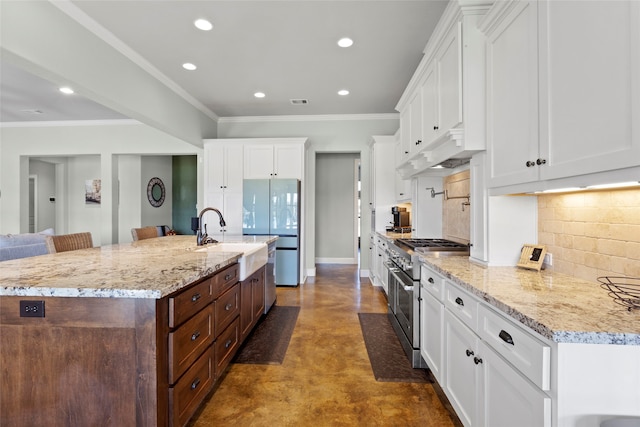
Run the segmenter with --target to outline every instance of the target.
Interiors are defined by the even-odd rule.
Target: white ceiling
[[[270,1],[157,0],[131,1],[106,0],[100,1],[75,0],[71,3],[95,22],[95,28],[102,26],[130,48],[146,62],[220,117],[248,116],[395,113],[394,108],[422,57],[422,52],[446,5],[446,1],[428,0],[360,0],[354,1],[304,0]],[[61,95],[53,85],[3,62],[0,72],[0,121],[105,119],[118,118],[119,114],[85,100]],[[206,17],[215,27],[207,33],[194,28],[193,20]],[[337,39],[345,36],[352,38],[355,44],[347,49],[336,46]],[[189,61],[199,67],[194,71],[185,71],[181,65]],[[292,105],[289,100],[303,98],[310,102],[305,105]],[[339,89],[349,89],[350,95],[343,97],[336,94]],[[267,94],[262,100],[252,97],[257,90]],[[21,110],[41,110],[41,114],[26,113]]]

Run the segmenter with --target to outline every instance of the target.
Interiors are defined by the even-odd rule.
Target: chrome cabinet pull
[[[200,335],[200,331],[196,330],[192,335],[191,337],[191,341],[193,341],[197,340]]]
[[[190,388],[191,390],[195,390],[199,385],[201,381],[199,378],[196,378],[191,384]]]
[[[458,296],[455,300],[456,303],[461,306],[464,306],[464,301],[459,297]]]
[[[228,349],[232,343],[232,340],[229,339],[225,344],[225,348]]]
[[[230,303],[228,303],[225,307],[225,311],[228,311],[234,306]]]
[[[199,293],[197,293],[193,295],[191,299],[193,303],[197,301],[201,298],[201,294]]]

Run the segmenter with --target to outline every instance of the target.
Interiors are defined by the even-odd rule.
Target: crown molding
[[[113,120],[77,120],[45,121],[33,121],[11,122],[6,122],[0,123],[0,128],[25,128],[48,127],[69,127],[92,126],[113,126],[136,125],[141,125],[142,123],[133,119],[115,119]]]
[[[379,120],[399,120],[399,113],[388,113],[384,114],[358,114],[314,115],[291,115],[269,116],[248,116],[226,117],[220,117],[218,122],[219,124],[228,123],[240,123],[263,122],[304,122],[343,121]]]

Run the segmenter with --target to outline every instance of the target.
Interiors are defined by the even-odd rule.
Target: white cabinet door
[[[444,319],[445,362],[443,388],[461,422],[466,426],[478,426],[478,399],[480,395],[480,388],[482,377],[482,370],[481,363],[473,361],[478,358],[479,339],[476,334],[447,309],[445,308]]]
[[[483,399],[480,409],[481,414],[478,425],[494,427],[508,427],[517,425],[523,427],[551,427],[551,398],[529,382],[485,343],[481,342],[479,350],[479,355],[482,360],[481,364],[484,370],[482,390],[480,395]]]
[[[552,179],[640,165],[640,3],[636,1],[596,1],[561,2],[545,1],[539,3],[540,91],[540,157],[547,163],[540,167],[540,179]]]
[[[410,139],[409,137],[410,144],[409,149],[411,155],[419,151],[422,147],[423,138],[422,137],[422,94],[420,90],[416,90],[410,103],[410,126],[409,124],[410,132]]]
[[[274,178],[283,179],[303,179],[302,172],[303,171],[304,153],[303,146],[298,144],[276,144],[273,148]]]
[[[220,240],[225,233],[235,235],[242,235],[242,193],[234,192],[223,192],[217,191],[205,193],[204,202],[205,206],[216,208],[221,211],[226,223],[224,228],[220,227],[219,222],[219,218],[215,212],[207,212],[203,218],[203,223],[206,227],[207,234],[215,239]]]
[[[514,2],[508,14],[487,33],[487,150],[489,157],[489,186],[496,187],[537,180],[539,168],[535,166],[527,167],[527,162],[535,162],[538,157],[538,118],[537,1]]]
[[[304,157],[304,150],[302,145],[298,144],[247,144],[244,150],[244,179],[270,179],[274,178],[285,179],[302,179]]]
[[[462,66],[460,58],[461,22],[457,22],[444,39],[442,45],[437,54],[436,58],[438,82],[438,112],[437,133],[441,134],[459,125],[462,121],[462,91],[461,80]]]
[[[229,191],[242,193],[243,189],[243,180],[244,176],[243,171],[243,146],[239,144],[230,144],[224,147],[224,159],[225,191]]]
[[[433,64],[426,69],[424,81],[421,88],[422,96],[422,135],[425,142],[425,145],[436,139],[439,133],[438,130],[438,120],[439,120],[437,112],[438,106],[438,96],[437,83],[436,68]]]
[[[212,191],[223,191],[225,184],[225,163],[224,146],[221,144],[206,144],[204,150],[205,155],[204,172],[204,193]]]
[[[398,172],[394,173],[395,179],[394,184],[395,182],[395,198],[397,202],[402,202],[411,201],[412,195],[412,184],[411,186],[412,180],[410,179],[403,179],[402,179]]]
[[[401,164],[409,158],[410,152],[410,137],[411,139],[410,131],[411,119],[410,114],[411,110],[410,105],[408,105],[404,110],[400,112],[400,135],[399,148],[397,152],[396,164]]]
[[[244,151],[244,179],[268,179],[272,178],[274,168],[273,157],[273,145],[260,144],[254,145],[246,144]]]
[[[421,284],[420,323],[420,352],[436,380],[440,383],[442,382],[443,338],[444,310],[444,305],[439,301]]]

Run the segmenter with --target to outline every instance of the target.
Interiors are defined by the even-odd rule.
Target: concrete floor
[[[427,383],[404,383],[378,382],[374,379],[362,335],[357,312],[385,313],[387,309],[385,296],[381,290],[372,286],[367,278],[360,282],[355,265],[318,265],[316,277],[296,288],[277,287],[277,305],[301,306],[301,309],[283,365],[232,364],[220,386],[192,421],[191,427],[219,426],[455,426],[460,424],[441,403],[434,385]]]

